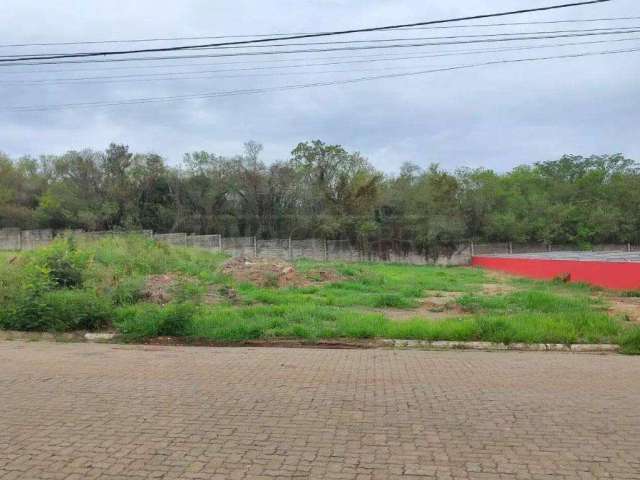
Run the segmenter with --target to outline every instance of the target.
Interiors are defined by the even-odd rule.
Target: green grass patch
[[[135,340],[160,336],[187,336],[191,334],[193,318],[197,311],[197,306],[190,304],[175,304],[163,306],[152,304],[139,304],[120,308],[115,313],[115,325],[123,335],[130,339]]]
[[[619,339],[618,343],[620,344],[622,353],[640,355],[640,327],[636,327],[627,330],[622,333]]]
[[[493,283],[507,283],[516,290],[498,295],[483,294],[486,273],[480,269],[389,264],[298,261],[295,268],[312,283],[303,287],[277,288],[277,281],[262,287],[247,283],[239,283],[219,272],[225,256],[197,249],[174,247],[157,243],[145,237],[132,235],[107,237],[91,241],[60,239],[45,247],[25,253],[0,252],[0,329],[53,331],[115,329],[134,341],[157,336],[191,337],[223,342],[232,342],[253,339],[296,338],[309,340],[347,338],[379,338],[540,343],[618,343],[626,353],[640,353],[640,330],[608,315],[606,301],[594,298],[595,289],[586,285],[545,282],[522,279],[491,279]],[[384,315],[384,309],[409,309],[417,306],[423,297],[444,294],[448,292],[463,292],[456,301],[467,313],[458,317],[429,321],[419,317],[408,321],[394,321]],[[169,274],[174,280],[168,305],[153,305],[143,293],[149,276]],[[334,282],[322,282],[321,270],[334,270]]]
[[[496,312],[507,313],[530,312],[553,313],[587,313],[601,306],[600,302],[585,295],[579,295],[569,296],[552,292],[549,288],[519,291],[503,295],[488,296],[484,295],[470,294],[461,297],[458,301],[463,307],[472,312]]]
[[[191,335],[195,337],[221,341],[234,341],[250,339],[290,338],[316,339],[327,338],[370,338],[378,336],[388,322],[381,314],[369,314],[332,307],[312,305],[298,306],[252,306],[240,308],[220,307],[204,311],[194,318]]]
[[[230,342],[246,340],[284,338],[321,339],[350,338],[383,338],[441,340],[541,343],[616,343],[624,337],[630,353],[637,339],[632,332],[624,329],[619,322],[601,313],[582,315],[521,313],[512,315],[489,315],[448,319],[436,322],[427,322],[421,319],[399,322],[391,321],[383,315],[342,308],[312,305],[286,306],[282,305],[222,306],[199,308],[191,307],[178,315],[174,307],[147,306],[124,307],[117,313],[121,319],[117,325],[122,332],[135,338],[162,335],[181,335],[215,341]],[[165,326],[169,321],[171,328]]]
[[[623,330],[619,322],[602,313],[579,314],[554,314],[519,313],[508,315],[487,315],[456,319],[448,319],[437,322],[427,322],[417,319],[406,322],[394,322],[388,332],[388,338],[436,340],[483,341],[506,343],[522,342],[527,343],[616,343]]]

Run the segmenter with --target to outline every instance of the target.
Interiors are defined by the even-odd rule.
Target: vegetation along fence
[[[428,255],[417,250],[411,242],[383,241],[379,240],[362,242],[355,246],[348,240],[334,240],[313,238],[309,239],[261,239],[254,237],[223,237],[219,235],[200,235],[181,233],[169,233],[155,234],[149,230],[133,232],[116,231],[90,232],[67,230],[58,231],[49,229],[35,230],[23,230],[12,228],[0,229],[0,250],[29,250],[49,243],[57,236],[72,234],[80,238],[99,238],[105,236],[135,233],[148,236],[158,241],[173,245],[197,247],[226,253],[232,256],[264,257],[291,260],[302,258],[321,260],[366,261],[380,261],[416,264],[467,265],[471,260],[471,251],[469,242],[460,242],[457,246],[437,255]]]
[[[357,246],[348,240],[312,239],[271,239],[265,240],[254,237],[223,237],[219,235],[199,235],[183,233],[166,233],[160,234],[147,230],[132,232],[111,231],[97,232],[72,231],[68,230],[58,231],[49,229],[31,230],[22,230],[15,228],[0,229],[0,250],[28,250],[50,243],[56,236],[72,234],[81,238],[100,238],[104,236],[137,233],[171,245],[196,247],[226,253],[232,256],[263,257],[277,258],[291,260],[302,258],[322,260],[361,261],[381,261],[416,264],[469,265],[473,255],[530,253],[556,251],[576,250],[575,246],[559,245],[496,243],[478,243],[467,241],[460,241],[457,246],[432,255],[427,255],[415,248],[412,242],[403,242],[388,240],[362,241]],[[640,251],[640,245],[598,245],[591,248],[596,251]]]

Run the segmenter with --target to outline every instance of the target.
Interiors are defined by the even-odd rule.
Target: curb
[[[620,349],[619,345],[609,344],[553,344],[537,343],[533,344],[519,343],[503,344],[505,343],[481,342],[443,341],[409,340],[386,339],[382,340],[383,346],[406,349],[451,350],[506,351],[540,351],[563,352],[586,353],[617,353]]]
[[[428,350],[513,351],[587,353],[616,353],[620,352],[620,346],[612,344],[556,344],[536,343],[532,344],[520,343],[507,344],[490,342],[438,341],[399,339],[384,339],[372,341],[332,341],[306,342],[298,340],[280,340],[276,342],[258,341],[250,341],[237,343],[211,342],[173,342],[174,337],[159,337],[155,340],[163,339],[167,342],[141,342],[140,345],[212,346],[239,347],[280,347],[303,348],[388,348]],[[0,341],[5,340],[69,342],[79,342],[102,343],[118,342],[121,337],[117,333],[97,332],[76,332],[55,334],[44,332],[28,332],[0,330]]]
[[[84,335],[84,339],[90,342],[101,342],[110,341],[114,339],[117,335],[118,334],[112,333],[85,333]]]

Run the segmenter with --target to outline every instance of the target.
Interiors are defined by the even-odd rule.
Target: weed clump
[[[619,341],[621,348],[622,353],[629,354],[640,355],[640,327],[636,327],[628,330],[621,334]]]
[[[192,331],[192,320],[198,309],[194,304],[171,304],[163,306],[154,304],[142,304],[123,307],[116,312],[115,325],[124,336],[132,340],[139,340],[161,336],[170,336],[181,337],[190,336]]]

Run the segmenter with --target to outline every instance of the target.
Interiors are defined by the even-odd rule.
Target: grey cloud
[[[245,140],[254,139],[265,144],[264,157],[269,161],[285,158],[296,142],[317,138],[363,152],[377,167],[392,172],[407,160],[424,166],[435,161],[447,168],[482,166],[504,170],[518,164],[550,159],[569,152],[586,154],[620,152],[639,159],[640,146],[635,127],[640,119],[637,79],[640,63],[640,53],[479,68],[416,77],[381,80],[364,83],[256,95],[100,109],[84,109],[17,114],[0,111],[0,149],[12,155],[51,153],[87,147],[103,148],[111,141],[126,143],[137,151],[156,151],[176,163],[186,151],[203,149],[223,154],[239,153]],[[133,2],[121,0],[106,2],[61,0],[44,8],[38,0],[5,0],[3,7],[8,20],[0,26],[2,42],[71,40],[238,33],[322,30],[455,16],[470,12],[486,12],[524,7],[522,1],[511,0],[417,1],[248,1],[229,2],[148,0]],[[4,106],[53,104],[174,95],[313,82],[319,79],[343,79],[364,75],[359,70],[384,68],[418,69],[474,62],[474,57],[456,57],[395,62],[320,67],[316,70],[351,68],[352,72],[323,75],[223,78],[168,82],[30,86],[0,86]],[[618,0],[605,5],[525,17],[534,20],[640,15],[640,9],[634,0]],[[486,55],[483,60],[638,46],[638,42]],[[73,71],[35,74],[35,67],[18,74],[0,69],[0,80],[47,78],[81,75]],[[91,64],[82,66],[82,75],[132,73],[126,70],[94,71]],[[193,60],[204,65],[212,64],[234,60]],[[319,61],[319,56],[290,62]]]

